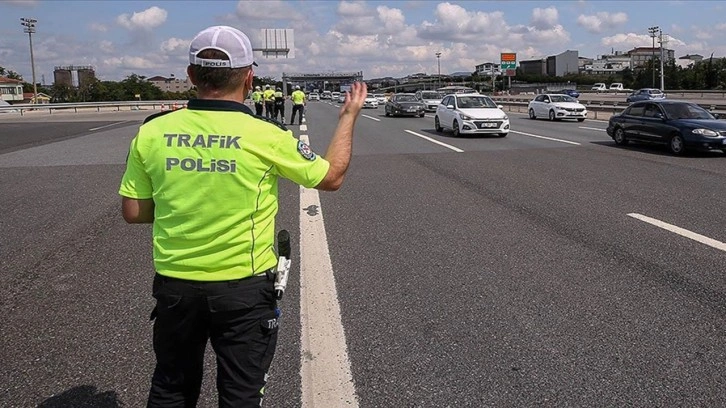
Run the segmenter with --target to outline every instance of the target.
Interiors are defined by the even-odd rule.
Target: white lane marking
[[[380,121],[378,122],[382,121],[379,119],[368,115],[362,114],[361,116],[376,121]]]
[[[299,126],[299,130],[302,132],[307,131],[307,125],[305,124],[303,124]]]
[[[121,124],[127,122],[125,121],[122,121],[118,122],[102,126],[94,128],[89,129],[89,131],[93,131],[98,130],[116,125]]]
[[[510,130],[510,133],[512,133],[541,139],[559,142],[569,144],[576,145],[580,145],[580,143],[565,140],[553,138],[522,132]]]
[[[580,129],[590,130],[599,131],[605,132],[607,130],[605,129],[599,128],[587,127],[583,126],[579,126]]]
[[[638,213],[629,213],[628,216],[645,222],[663,229],[712,247],[726,252],[726,243],[721,242],[697,233],[673,225]]]
[[[333,271],[318,191],[314,189],[308,189],[300,186],[300,294],[302,408],[331,407],[358,407],[358,401],[351,371]],[[309,144],[308,135],[301,135],[300,140]]]
[[[436,144],[443,146],[452,150],[456,152],[464,152],[463,150],[456,147],[439,141],[424,135],[414,132],[410,130],[405,130],[405,132],[412,134],[416,136],[424,139]]]

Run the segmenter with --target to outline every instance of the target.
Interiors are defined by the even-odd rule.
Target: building
[[[503,74],[501,70],[500,64],[495,63],[491,62],[486,62],[482,64],[476,65],[475,69],[475,73],[480,77],[484,76],[488,77],[493,75],[500,76]]]
[[[0,99],[9,103],[22,103],[23,99],[23,87],[22,85],[23,81],[0,76]]]
[[[185,92],[190,90],[194,87],[189,78],[183,80],[176,78],[172,77],[168,78],[160,76],[156,76],[146,79],[150,82],[165,92]]]
[[[54,69],[54,85],[64,85],[70,87],[85,87],[96,81],[95,70],[93,66],[56,66]]]
[[[73,87],[73,82],[72,71],[66,67],[55,67],[54,72],[54,85],[64,85],[68,87]]]
[[[644,67],[651,59],[660,59],[660,47],[637,47],[627,52],[631,61],[631,67],[634,69]],[[674,50],[663,48],[664,58],[664,63],[668,63],[675,60]]]
[[[524,74],[533,75],[547,75],[547,58],[538,58],[534,59],[524,60],[519,62],[519,67],[520,71]]]
[[[579,71],[579,52],[577,51],[568,50],[553,56],[548,56],[546,60],[546,74],[549,76],[556,76],[561,77],[570,74],[577,74]]]
[[[75,67],[76,69],[78,81],[78,87],[81,88],[85,87],[91,84],[96,80],[94,67],[90,66],[84,66],[82,67]]]
[[[603,55],[598,59],[589,61],[591,62],[583,66],[580,71],[587,74],[612,74],[619,73],[628,68],[633,69],[631,57],[626,53],[619,51],[615,51],[610,55]]]
[[[46,104],[50,103],[51,97],[48,95],[42,92],[38,92],[37,97],[37,103],[40,104]],[[36,103],[34,100],[32,92],[25,92],[27,93],[23,93],[23,103],[27,104]]]

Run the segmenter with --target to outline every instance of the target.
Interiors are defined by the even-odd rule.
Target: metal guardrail
[[[80,109],[87,111],[94,108],[98,113],[103,108],[116,108],[116,111],[127,110],[140,110],[141,107],[150,107],[153,109],[160,108],[161,110],[162,105],[171,109],[174,105],[183,106],[187,103],[187,100],[171,100],[169,101],[126,101],[104,102],[61,103],[35,104],[18,104],[6,106],[0,106],[0,112],[19,112],[22,116],[27,111],[34,111],[47,110],[50,115],[55,111],[66,111],[73,110],[76,114]]]

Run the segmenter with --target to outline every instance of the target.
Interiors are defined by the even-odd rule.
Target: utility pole
[[[662,92],[665,92],[664,75],[664,42],[667,42],[667,37],[665,40],[664,38],[662,30],[660,30],[660,37],[659,41],[660,45],[660,88]]]
[[[442,54],[441,52],[436,52],[435,54],[437,58],[438,71],[437,82],[437,91],[440,87],[441,89],[440,82],[441,77],[440,62],[440,58]]]
[[[28,18],[21,18],[21,25],[25,26],[24,32],[29,34],[29,38],[30,48],[31,64],[33,87],[33,103],[37,103],[37,85],[35,72],[32,39],[32,34],[36,32],[35,27],[36,19]]]
[[[648,31],[652,39],[652,57],[651,61],[652,77],[652,87],[655,88],[655,40],[657,36],[658,31],[660,30],[658,26],[653,26],[648,28]]]

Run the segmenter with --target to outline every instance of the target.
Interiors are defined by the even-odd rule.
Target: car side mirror
[[[713,115],[715,119],[720,119],[721,117],[722,116],[718,113],[714,113],[711,115]]]
[[[663,120],[664,118],[664,116],[660,113],[655,113],[654,116],[654,118]]]
[[[446,107],[447,109],[451,109],[451,110],[455,109],[454,105],[447,105]]]
[[[497,105],[497,108],[502,109],[505,107],[502,105]]]

